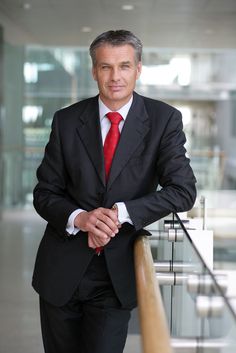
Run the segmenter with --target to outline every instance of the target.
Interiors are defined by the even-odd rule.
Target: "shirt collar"
[[[122,107],[118,110],[116,111],[121,114],[122,118],[125,120],[128,114],[128,113],[133,101],[133,94],[132,96],[128,102]],[[111,109],[110,109],[104,104],[99,96],[98,102],[99,104],[99,111],[100,121],[102,121],[104,117],[105,117],[108,112],[111,112]]]

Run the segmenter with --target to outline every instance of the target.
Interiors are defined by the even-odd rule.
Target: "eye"
[[[130,67],[130,65],[128,64],[122,64],[121,68],[124,69],[129,69]]]
[[[102,65],[101,68],[103,70],[109,70],[109,66],[107,65]]]

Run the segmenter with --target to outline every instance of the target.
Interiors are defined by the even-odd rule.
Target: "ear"
[[[97,81],[97,74],[96,69],[93,65],[92,70],[92,75],[94,80]]]
[[[141,74],[142,70],[142,63],[140,60],[137,65],[137,71],[136,80],[138,80]]]

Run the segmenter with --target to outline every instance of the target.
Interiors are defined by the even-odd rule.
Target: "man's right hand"
[[[85,232],[88,232],[88,234],[92,234],[93,241],[91,242],[94,244],[100,244],[97,246],[105,246],[110,240],[113,237],[118,233],[119,229],[119,223],[117,213],[110,209],[100,207],[92,211],[86,212],[87,211],[82,212],[76,216],[74,223],[76,227]],[[94,247],[93,245],[89,247]]]

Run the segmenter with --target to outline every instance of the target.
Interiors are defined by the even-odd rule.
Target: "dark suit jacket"
[[[98,97],[89,98],[55,113],[49,142],[46,147],[44,158],[37,172],[39,182],[34,191],[34,205],[37,211],[48,223],[38,251],[33,278],[33,286],[44,299],[55,305],[63,305],[69,300],[79,283],[94,253],[87,245],[87,234],[82,232],[70,237],[66,236],[66,226],[70,214],[78,208],[92,210],[101,206],[109,209],[115,202],[124,201],[134,225],[124,224],[118,235],[109,242],[104,251],[108,268],[115,291],[124,307],[133,307],[136,303],[133,258],[133,243],[137,236],[143,232],[142,228],[172,212],[180,212],[188,210],[193,206],[196,196],[194,175],[185,154],[185,136],[182,130],[182,121],[180,112],[165,103],[140,96],[134,92],[134,99],[126,120],[112,165],[109,180],[106,186],[105,177],[103,151],[98,108]],[[156,192],[158,184],[163,188]]]

